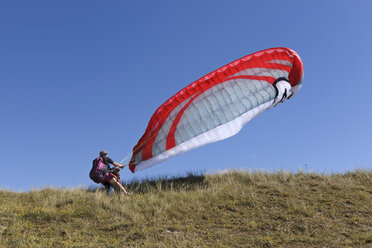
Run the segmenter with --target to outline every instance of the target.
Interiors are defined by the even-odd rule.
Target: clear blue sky
[[[48,186],[67,187],[88,186],[92,184],[88,176],[92,160],[105,148],[116,162],[122,160],[131,150],[143,133],[151,116],[158,106],[178,91],[204,75],[240,57],[267,48],[283,46],[293,49],[300,55],[304,64],[303,88],[296,96],[278,107],[267,111],[246,125],[239,134],[229,139],[196,149],[133,175],[126,167],[122,172],[122,178],[126,181],[136,178],[179,175],[192,171],[212,171],[230,168],[274,170],[297,170],[307,164],[307,170],[318,172],[344,172],[358,168],[372,169],[372,115],[371,104],[372,80],[370,76],[372,61],[372,1],[215,1],[202,1],[198,0],[178,1],[4,1],[0,1],[0,83],[1,87],[0,108],[0,139],[1,171],[0,188],[23,190]]]

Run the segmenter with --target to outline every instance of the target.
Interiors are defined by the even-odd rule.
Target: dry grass
[[[136,194],[130,197],[113,195],[107,195],[101,190],[76,189],[64,190],[51,188],[23,193],[0,191],[0,247],[166,247],[372,247],[372,171],[357,171],[344,174],[329,175],[310,173],[295,173],[279,172],[275,173],[231,171],[222,174],[210,175],[190,175],[186,178],[149,180],[139,183],[132,183],[126,187]]]

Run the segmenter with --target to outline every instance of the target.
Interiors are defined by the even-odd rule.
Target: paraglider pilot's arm
[[[123,168],[127,165],[125,164],[122,165],[118,163],[113,161],[110,157],[106,157],[107,161],[107,163],[109,163],[115,166],[116,167]]]
[[[120,168],[123,168],[127,165],[125,164],[122,165],[116,162],[113,162],[113,165]]]

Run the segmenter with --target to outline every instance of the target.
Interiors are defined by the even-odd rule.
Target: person
[[[129,196],[129,193],[128,193],[120,182],[120,174],[119,176],[118,171],[117,169],[115,174],[115,169],[111,170],[110,164],[114,165],[116,167],[123,168],[127,165],[124,164],[122,165],[118,163],[113,161],[110,157],[107,156],[108,152],[106,150],[102,150],[99,154],[107,168],[107,174],[106,172],[103,176],[103,180],[101,182],[105,187],[108,193],[111,185],[115,187],[115,188],[119,190],[119,192],[124,193]],[[95,160],[94,158],[93,163],[95,163],[96,159]]]

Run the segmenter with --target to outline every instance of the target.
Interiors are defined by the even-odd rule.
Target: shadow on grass
[[[144,193],[158,191],[172,191],[170,190],[178,191],[183,190],[187,191],[194,190],[200,188],[207,188],[208,184],[205,180],[205,175],[198,173],[199,174],[193,173],[188,173],[187,176],[179,177],[166,178],[148,179],[140,181],[134,181],[128,184],[124,185],[126,189],[127,189],[131,192],[136,193]]]
[[[188,173],[187,176],[173,177],[170,178],[166,177],[161,177],[153,179],[146,179],[138,181],[133,181],[126,184],[122,183],[127,191],[136,194],[142,194],[150,192],[171,191],[178,191],[182,190],[187,191],[194,190],[200,188],[207,188],[208,184],[205,180],[205,175],[202,173],[197,173]],[[101,186],[92,186],[87,189],[90,192],[102,191],[106,191],[105,187]]]

